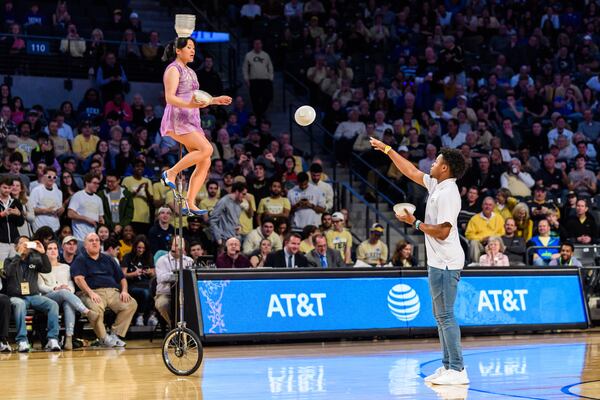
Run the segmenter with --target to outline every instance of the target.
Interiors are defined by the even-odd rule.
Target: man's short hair
[[[218,186],[218,182],[214,180],[209,180],[206,184],[207,189],[209,185],[213,185],[213,184]]]
[[[310,172],[313,173],[321,173],[323,172],[323,168],[321,164],[317,163],[313,163],[310,167]]]
[[[302,238],[300,234],[295,232],[291,232],[286,235],[284,239],[284,243],[288,243],[292,237],[298,238],[301,242]]]
[[[23,163],[23,157],[21,153],[19,152],[13,152],[15,153],[11,154],[9,161],[12,163],[16,161]]]
[[[565,241],[561,243],[560,248],[562,249],[563,245],[564,246],[570,247],[571,251],[574,252],[574,247],[573,243],[572,243],[568,241]]]
[[[0,185],[3,185],[12,186],[15,177],[10,175],[8,175],[0,178]]]
[[[232,193],[237,192],[242,192],[245,190],[247,190],[247,186],[245,183],[241,182],[236,182],[234,183],[233,184],[231,190]]]
[[[87,183],[91,183],[94,178],[99,179],[100,179],[96,174],[92,172],[89,172],[84,175],[84,182]]]
[[[317,240],[322,238],[326,240],[327,242],[327,239],[325,235],[321,233],[317,233],[319,234],[315,234],[312,238],[313,246],[316,246]]]
[[[120,243],[119,242],[116,238],[110,237],[103,242],[103,246],[105,250],[107,250],[111,248],[115,248],[120,247]]]
[[[273,223],[271,224],[275,225],[275,220],[271,217],[264,217],[261,222],[261,226],[265,224],[266,223]]]
[[[55,172],[53,173],[57,174],[57,169],[52,166],[47,166],[46,168],[45,166],[43,173],[46,174],[49,172]]]
[[[308,182],[309,179],[307,173],[305,172],[299,172],[297,176],[297,181],[300,185],[300,183]]]
[[[453,178],[459,179],[462,177],[465,171],[466,167],[465,159],[462,153],[458,149],[446,148],[442,148],[440,152],[445,162],[448,166],[451,174]]]

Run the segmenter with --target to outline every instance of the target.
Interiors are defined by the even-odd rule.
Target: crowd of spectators
[[[70,71],[76,76],[84,74],[95,77],[101,82],[111,78],[112,68],[120,70],[122,65],[126,66],[131,65],[137,74],[148,79],[157,79],[162,73],[161,57],[165,49],[157,31],[144,31],[142,22],[138,13],[130,9],[127,1],[100,1],[92,5],[81,4],[64,0],[21,2],[6,0],[0,13],[0,53],[12,61],[7,70],[18,68],[42,73],[44,71],[36,67],[40,60],[36,59],[27,61],[27,54],[42,54],[46,56],[63,55],[58,64],[64,67],[67,57]],[[34,46],[28,50],[27,42],[40,43],[41,39],[46,46],[43,52]],[[125,73],[113,75],[116,77],[122,75],[123,79],[120,84],[127,85]],[[111,62],[110,54],[115,60]]]
[[[387,159],[371,151],[367,138],[374,136],[395,148],[423,171],[427,173],[441,146],[459,148],[467,160],[468,171],[458,183],[464,199],[460,227],[466,238],[470,262],[491,265],[505,265],[504,251],[511,262],[545,265],[560,258],[559,244],[589,245],[597,242],[598,230],[594,215],[599,174],[600,125],[599,118],[600,35],[598,31],[600,11],[596,2],[538,2],[436,1],[378,1],[350,2],[312,0],[283,2],[250,0],[238,10],[244,34],[269,37],[266,46],[272,52],[277,63],[302,80],[310,89],[312,103],[319,106],[324,116],[322,124],[333,136],[336,160],[343,165],[350,165],[397,200],[407,200],[418,205],[420,213],[427,193],[401,175]],[[357,163],[351,152],[359,155],[364,162]],[[401,191],[389,189],[391,180]]]
[[[207,217],[183,217],[184,248],[179,248],[174,229],[179,228],[178,208],[172,193],[156,178],[178,158],[178,143],[158,134],[165,98],[151,103],[135,93],[127,102],[125,74],[118,57],[135,55],[130,33],[122,51],[105,51],[98,57],[97,87],[89,89],[77,107],[66,101],[56,110],[27,105],[5,85],[0,86],[0,129],[2,144],[0,195],[0,251],[9,261],[22,238],[40,242],[42,247],[30,250],[42,254],[58,242],[59,263],[70,266],[70,277],[81,291],[82,305],[60,299],[81,314],[87,314],[102,345],[121,346],[129,324],[155,326],[161,318],[169,323],[170,281],[175,259],[183,252],[188,266],[226,268],[274,267],[417,266],[411,243],[399,242],[391,255],[381,238],[386,228],[378,223],[370,227],[368,239],[356,245],[346,209],[335,210],[334,191],[319,159],[293,148],[289,133],[273,131],[267,113],[272,96],[273,65],[290,68],[309,85],[313,102],[323,110],[323,125],[331,132],[337,162],[354,168],[352,151],[373,165],[367,177],[384,176],[406,192],[407,200],[421,206],[427,193],[409,182],[383,157],[376,157],[368,145],[370,135],[382,139],[427,173],[441,146],[461,148],[469,169],[458,183],[464,198],[459,231],[466,236],[470,261],[484,265],[531,263],[538,265],[577,265],[572,244],[592,245],[599,234],[591,208],[596,194],[600,128],[597,97],[599,64],[596,6],[554,3],[534,9],[524,3],[450,2],[344,2],[311,0],[304,4],[295,0],[288,3],[250,1],[239,10],[244,32],[254,40],[242,67],[251,95],[252,112],[239,95],[229,109],[202,108],[202,126],[214,149],[208,180],[196,199],[200,207],[209,210]],[[223,88],[211,56],[205,53],[198,74],[201,88]],[[107,307],[119,315],[108,332],[100,315]],[[88,276],[86,271],[96,265],[105,277]],[[8,297],[27,298],[22,291]],[[115,16],[115,26],[126,25]],[[68,279],[58,282],[69,287]]]

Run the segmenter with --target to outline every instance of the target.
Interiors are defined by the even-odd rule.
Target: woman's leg
[[[169,180],[174,181],[177,174],[195,163],[196,167],[190,178],[187,196],[188,203],[191,209],[197,209],[195,203],[195,199],[203,184],[208,174],[211,163],[211,157],[213,153],[213,147],[203,134],[194,132],[186,135],[169,135],[173,138],[177,140],[185,146],[188,152],[182,159],[167,172],[167,176]]]
[[[175,140],[186,147],[188,153],[184,156],[174,165],[167,171],[167,176],[170,181],[174,182],[178,174],[185,169],[200,162],[203,158],[209,158],[212,153],[212,147],[205,137],[203,133],[198,132],[194,132],[183,135],[177,135],[169,131],[168,135]],[[207,151],[205,143],[209,144],[211,150],[210,154],[203,154],[202,150]]]

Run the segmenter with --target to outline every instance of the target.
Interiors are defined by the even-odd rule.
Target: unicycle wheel
[[[163,360],[167,368],[174,374],[180,376],[187,376],[192,374],[200,367],[203,357],[203,349],[199,338],[196,333],[189,329],[184,327],[177,327],[169,332],[163,342],[162,351]]]

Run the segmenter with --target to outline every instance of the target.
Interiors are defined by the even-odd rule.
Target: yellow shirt
[[[469,221],[465,233],[466,238],[469,240],[477,240],[479,241],[490,236],[503,236],[505,232],[504,229],[504,218],[500,215],[493,212],[489,219],[484,218],[481,213],[474,215]]]
[[[123,179],[122,185],[130,191],[133,195],[134,211],[132,222],[151,223],[150,208],[147,201],[149,195],[153,195],[153,184],[148,178],[142,177],[139,181],[132,176],[129,176]],[[136,194],[134,194],[140,185],[146,183],[147,183],[146,188],[141,190]],[[146,193],[146,189],[149,193]]]
[[[346,250],[349,246],[350,249],[352,245],[352,235],[345,229],[341,232],[332,230],[327,231],[325,234],[329,247],[340,252],[342,258],[345,262],[346,256]]]
[[[81,133],[74,138],[73,143],[73,152],[80,156],[83,159],[87,158],[96,151],[96,147],[99,140],[100,140],[98,136],[92,134],[87,140]]]
[[[242,235],[246,235],[250,233],[253,229],[253,219],[249,217],[243,208],[240,215],[240,219],[241,233]],[[247,192],[246,198],[244,202],[248,203],[250,208],[256,213],[255,197],[251,194]]]
[[[291,210],[291,205],[288,198],[284,197],[280,197],[276,199],[269,197],[267,197],[260,200],[257,213],[260,214],[268,213],[269,214],[282,214],[285,209]]]
[[[310,244],[303,240],[300,245],[299,247],[299,251],[302,253],[306,254],[310,252],[314,249],[314,246]]]
[[[358,247],[356,253],[357,260],[360,260],[366,263],[371,265],[375,265],[380,264],[380,259],[382,264],[384,264],[387,262],[388,254],[388,249],[386,245],[380,240],[373,246],[368,240],[364,240]]]
[[[170,191],[170,188],[163,184],[162,181],[160,181],[153,184],[153,188],[154,198],[155,201],[160,201],[161,205],[165,203],[166,194]]]
[[[119,260],[122,260],[124,256],[132,251],[132,245],[130,245],[126,244],[123,240],[120,240],[119,243],[120,243],[119,254],[118,256]]]
[[[199,206],[200,209],[204,209],[208,211],[209,213],[212,211],[219,200],[218,196],[213,199],[207,197],[201,200]]]

